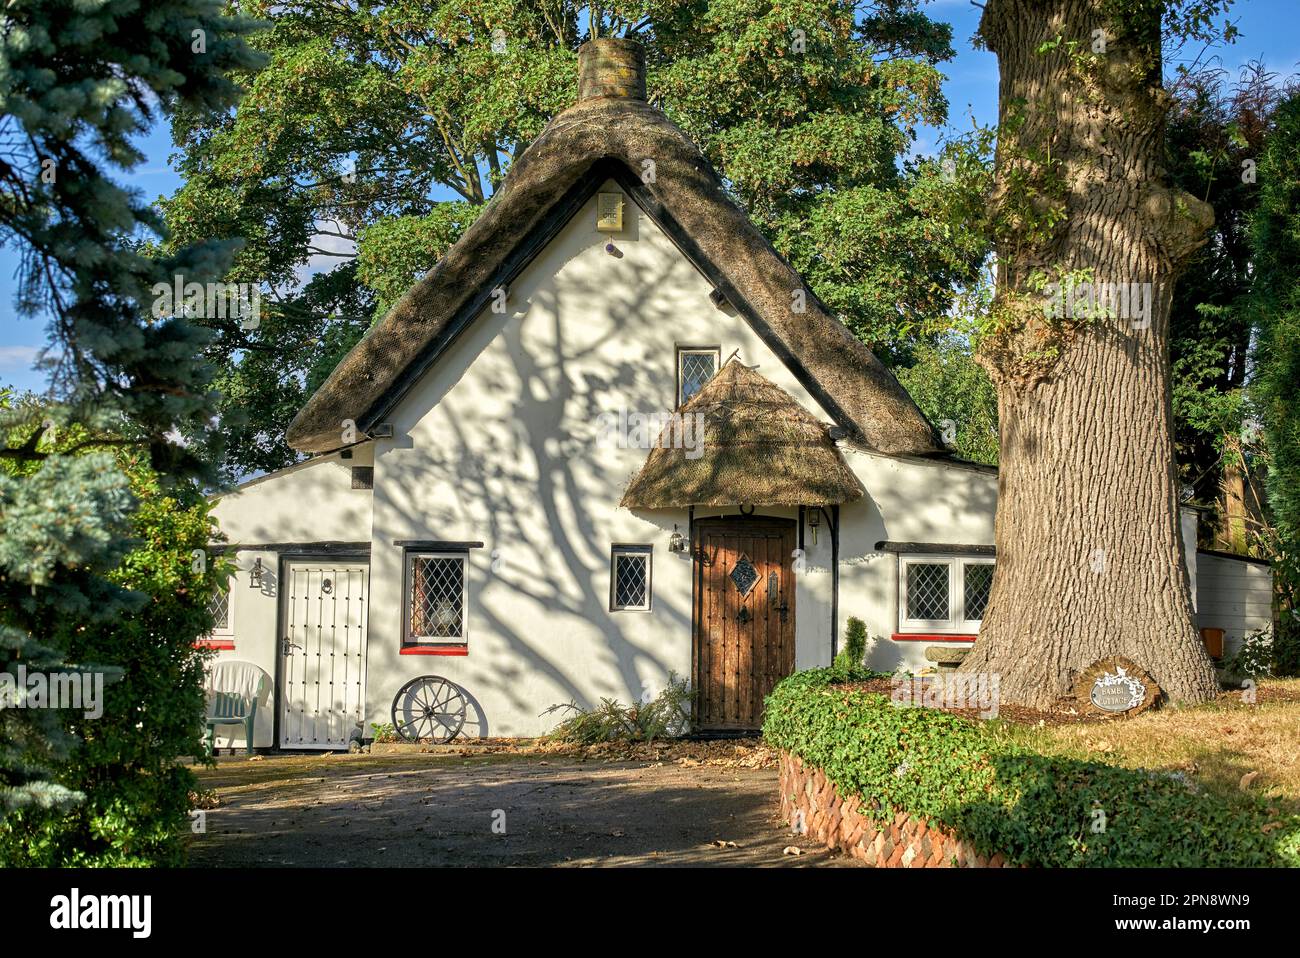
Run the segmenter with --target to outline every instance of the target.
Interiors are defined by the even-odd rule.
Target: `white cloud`
[[[313,254],[304,265],[297,270],[296,278],[299,286],[303,285],[318,273],[330,271],[347,261],[342,257]],[[356,255],[356,243],[348,239],[325,233],[318,233],[311,237],[310,244],[318,249],[329,252]],[[329,229],[333,232],[341,231],[337,222],[317,221],[318,226]]]
[[[0,346],[0,370],[29,370],[35,362],[39,354],[41,347],[20,345]]]

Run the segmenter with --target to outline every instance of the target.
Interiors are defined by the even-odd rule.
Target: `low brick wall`
[[[1007,867],[1002,855],[983,856],[945,829],[929,825],[925,819],[909,816],[901,812],[889,824],[879,825],[860,812],[858,798],[844,798],[820,768],[805,765],[798,757],[781,751],[779,762],[779,784],[782,817],[788,822],[795,822],[801,812],[807,835],[831,848],[837,848],[870,865],[878,867]]]

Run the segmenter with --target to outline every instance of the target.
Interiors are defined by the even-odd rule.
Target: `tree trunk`
[[[978,638],[961,671],[999,674],[1001,700],[1044,709],[1071,692],[1079,673],[1101,658],[1123,654],[1147,670],[1172,701],[1205,701],[1217,691],[1214,669],[1195,628],[1179,533],[1178,489],[1172,448],[1168,338],[1172,282],[1214,220],[1208,205],[1167,188],[1161,163],[1167,95],[1160,87],[1159,18],[1128,13],[1120,23],[1103,13],[1116,7],[1105,0],[988,0],[979,32],[999,61],[1001,86],[996,185],[990,207],[999,259],[994,331],[982,342],[979,357],[998,388],[1001,439],[995,582]],[[1104,304],[1091,315],[1048,316],[1042,283],[1078,275],[1096,284],[1149,284],[1150,299]]]
[[[1223,505],[1223,546],[1228,551],[1241,555],[1249,555],[1249,548],[1245,532],[1245,477],[1242,471],[1242,460],[1235,459],[1223,467],[1222,493],[1221,498]],[[1234,448],[1230,445],[1235,456],[1240,456],[1240,448]]]

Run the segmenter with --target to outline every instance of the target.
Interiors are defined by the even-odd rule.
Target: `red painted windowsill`
[[[398,653],[402,655],[431,655],[454,656],[468,656],[468,649],[464,646],[404,646]]]
[[[198,648],[218,650],[235,650],[235,643],[233,639],[199,639],[194,642],[194,647]]]
[[[933,633],[895,633],[890,637],[895,641],[917,641],[940,642],[974,642],[977,636],[973,634]]]

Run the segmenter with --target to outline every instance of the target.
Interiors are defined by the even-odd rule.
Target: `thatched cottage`
[[[869,664],[918,670],[974,639],[992,580],[996,470],[956,460],[895,378],[827,309],[733,203],[698,148],[646,99],[642,54],[633,42],[601,39],[580,51],[580,100],[556,118],[515,162],[497,195],[454,247],[353,349],[292,422],[287,438],[308,460],[219,496],[214,510],[239,572],[216,606],[219,658],[252,662],[268,676],[254,744],[336,749],[388,722],[421,737],[531,735],[551,727],[550,705],[653,697],[675,673],[692,683],[697,728],[722,731],[757,728],[764,697],[782,675],[830,662],[848,615],[864,618],[872,635]],[[1232,562],[1234,584],[1216,621],[1236,637],[1268,616],[1267,568]],[[1189,571],[1206,574],[1188,538]]]

